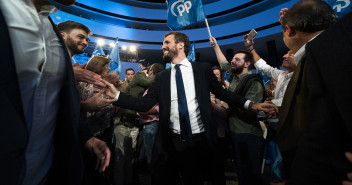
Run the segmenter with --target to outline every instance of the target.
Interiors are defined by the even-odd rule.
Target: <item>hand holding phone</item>
[[[252,40],[257,34],[257,33],[253,28],[248,34],[247,38],[248,40]]]

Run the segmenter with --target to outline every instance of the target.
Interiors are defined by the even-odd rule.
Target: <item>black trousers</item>
[[[160,167],[153,173],[152,178],[152,185],[176,185],[180,181],[182,181],[184,185],[203,185],[205,180],[205,175],[209,166],[207,165],[210,152],[210,146],[206,138],[204,133],[192,135],[191,140],[187,141],[182,140],[178,135],[174,135],[170,144],[172,146],[172,150],[169,150],[168,155],[169,156],[165,165],[166,166]]]

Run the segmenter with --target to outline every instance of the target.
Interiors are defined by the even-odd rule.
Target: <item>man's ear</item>
[[[182,42],[177,43],[179,44],[180,49],[184,48],[184,43]]]
[[[66,39],[67,33],[63,31],[60,31],[60,33],[64,39]]]
[[[287,33],[289,37],[292,37],[296,35],[296,31],[289,26],[287,25],[285,25],[285,28]]]
[[[250,68],[248,67],[252,64],[250,62],[245,62],[244,65],[245,63],[244,67],[246,68]]]

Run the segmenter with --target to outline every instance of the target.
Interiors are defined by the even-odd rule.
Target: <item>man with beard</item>
[[[0,75],[2,80],[0,86],[4,87],[1,92],[4,99],[0,104],[0,124],[1,128],[0,135],[0,143],[2,147],[0,151],[0,174],[1,184],[14,185],[22,184],[27,185],[47,184],[74,185],[80,184],[82,177],[82,169],[81,147],[84,143],[86,148],[94,152],[99,157],[97,161],[100,165],[100,171],[104,170],[109,161],[110,151],[106,151],[105,143],[83,137],[79,141],[78,130],[82,128],[78,126],[79,112],[79,99],[69,55],[67,51],[63,40],[48,14],[55,13],[56,9],[46,0],[12,0],[10,1],[0,1],[0,38],[2,42],[0,49],[2,71]],[[55,0],[65,5],[73,5],[75,0]]]
[[[238,173],[239,185],[256,184],[261,184],[260,176],[261,174],[261,166],[264,142],[263,134],[257,118],[257,114],[251,111],[235,108],[231,108],[229,112],[229,125],[232,139],[235,151],[234,152],[236,164],[238,168]],[[237,51],[229,64],[226,59],[217,43],[215,38],[210,37],[209,40],[214,49],[221,68],[223,70],[232,78],[229,88],[230,91],[238,93],[241,96],[254,102],[262,102],[265,97],[265,89],[261,78],[259,78],[257,74],[253,74],[248,70],[252,62],[253,64],[253,56],[250,52],[244,51]]]
[[[176,184],[177,175],[181,174],[184,185],[203,185],[206,166],[206,157],[209,153],[210,145],[213,144],[216,138],[216,124],[210,122],[211,118],[212,110],[210,102],[210,91],[220,99],[226,102],[232,107],[236,107],[257,110],[263,110],[267,112],[274,112],[276,108],[273,104],[254,103],[239,96],[232,92],[225,90],[217,80],[212,71],[211,66],[207,63],[192,63],[188,61],[186,57],[190,49],[190,44],[188,36],[182,33],[176,32],[170,32],[165,35],[162,50],[164,54],[163,58],[165,62],[172,62],[171,68],[163,71],[156,75],[155,79],[145,96],[141,98],[136,98],[119,91],[111,84],[107,83],[111,89],[106,93],[117,100],[114,105],[121,107],[135,110],[141,112],[146,112],[158,102],[159,104],[159,125],[155,140],[152,157],[152,184]]]
[[[67,21],[60,23],[57,27],[61,34],[65,42],[66,46],[73,61],[74,62],[73,56],[77,54],[82,54],[87,47],[89,41],[89,37],[92,33],[88,27],[80,23],[72,21]],[[74,63],[73,68],[75,76],[77,82],[97,83],[101,81],[101,77],[97,74],[88,70],[84,69],[86,64],[80,65],[78,63]],[[112,103],[112,101],[108,99],[102,98],[100,97],[101,93],[97,93],[96,95],[92,97],[87,100],[81,100],[81,110],[91,111],[98,110]]]
[[[77,22],[71,21],[66,21],[61,23],[60,22],[57,27],[61,34],[65,42],[67,48],[74,64],[74,66],[73,64],[75,76],[77,81],[82,82],[93,83],[98,82],[102,79],[101,78],[100,76],[88,70],[84,69],[85,65],[85,64],[80,66],[76,63],[72,57],[77,54],[82,54],[87,47],[88,45],[89,40],[89,36],[92,35],[92,34],[89,28],[82,24]]]

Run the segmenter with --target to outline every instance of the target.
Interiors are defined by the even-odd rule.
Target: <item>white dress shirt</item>
[[[47,173],[51,166],[54,154],[53,139],[57,117],[57,113],[59,106],[59,93],[63,83],[65,67],[64,55],[64,51],[56,35],[48,18],[49,13],[55,12],[54,6],[43,6],[40,13],[37,12],[31,0],[0,0],[0,7],[7,23],[11,40],[20,90],[21,98],[29,135],[26,151],[26,156],[25,175],[24,180],[22,184],[31,185],[37,185]]]
[[[272,67],[266,63],[263,59],[259,59],[254,65],[256,68],[256,69],[260,71],[264,74],[276,80],[277,82],[274,98],[272,101],[276,106],[281,106],[284,95],[288,84],[292,76],[293,72],[288,73],[287,71],[282,70]]]
[[[295,53],[294,58],[296,65],[296,67],[299,63],[299,62],[305,53],[305,48],[306,44],[314,39],[319,35],[321,34],[319,33],[313,37],[305,44]]]
[[[204,127],[201,121],[199,105],[197,101],[195,89],[195,85],[193,71],[191,64],[186,57],[180,64],[180,68],[182,75],[183,81],[187,102],[189,114],[192,133],[193,134],[204,132]],[[170,129],[175,133],[180,134],[180,124],[179,120],[178,101],[176,82],[175,75],[176,73],[175,64],[171,64],[171,76],[170,80],[171,90],[171,96],[170,125]]]

